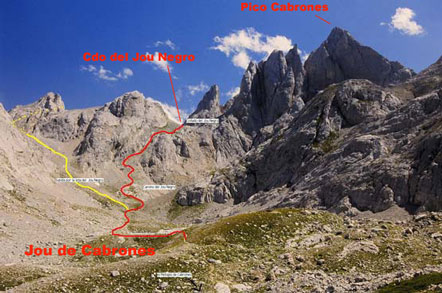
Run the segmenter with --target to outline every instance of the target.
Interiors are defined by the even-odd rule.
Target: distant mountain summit
[[[306,89],[309,96],[315,95],[318,91],[323,89],[330,84],[340,82],[349,79],[367,79],[379,85],[384,86],[403,82],[415,75],[412,70],[404,67],[400,63],[388,60],[371,48],[362,45],[353,38],[350,33],[340,28],[334,28],[326,40],[315,51],[311,53],[305,64],[306,76]]]

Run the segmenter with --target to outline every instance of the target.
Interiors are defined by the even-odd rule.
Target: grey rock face
[[[295,77],[295,91],[294,93],[295,97],[299,97],[303,95],[302,90],[304,79],[305,74],[303,65],[300,58],[297,46],[296,44],[287,54],[285,57],[287,64],[288,67],[291,68],[293,73]]]
[[[330,151],[334,140],[338,138],[341,130],[366,121],[384,116],[388,112],[382,110],[382,106],[392,110],[399,105],[393,96],[386,99],[387,94],[368,81],[351,80],[343,83],[339,87],[331,88],[315,98],[294,118],[278,136],[272,138],[264,144],[262,148],[252,151],[246,159],[248,168],[246,175],[248,184],[237,188],[242,197],[239,201],[244,201],[255,192],[263,191],[293,183],[304,179],[304,175],[320,161],[319,151]],[[365,100],[361,100],[361,92],[367,93]],[[373,97],[370,101],[369,96]]]
[[[341,112],[346,125],[343,126],[352,126],[368,120],[373,120],[381,117],[398,108],[400,104],[400,100],[391,94],[387,93],[380,88],[367,81],[355,80],[345,81],[336,94],[336,103],[339,111]]]
[[[438,89],[442,88],[442,55],[435,63],[428,67],[412,78],[408,80],[404,83],[396,86],[393,89],[396,93],[406,99],[412,99],[417,97],[422,96]]]
[[[137,91],[133,91],[135,92],[130,92],[123,95],[123,96],[119,97],[110,103],[104,106],[115,116],[118,117],[142,116],[145,112],[146,108],[150,108],[152,106],[147,104],[145,99],[143,95]]]
[[[64,106],[64,102],[62,100],[60,95],[52,92],[48,92],[47,94],[39,99],[35,102],[29,105],[23,106],[16,106],[9,112],[11,116],[14,119],[20,118],[21,116],[31,114],[34,118],[45,117],[50,114],[61,112],[65,110]],[[40,109],[42,111],[37,111]]]
[[[118,185],[121,178],[121,162],[130,154],[141,151],[148,141],[150,141],[148,148],[141,154],[128,161],[137,171],[138,181],[145,184],[151,183],[180,185],[186,182],[195,182],[199,178],[206,176],[215,160],[215,152],[212,140],[212,129],[208,127],[202,127],[187,125],[172,135],[160,133],[150,140],[152,134],[164,130],[169,132],[180,126],[168,117],[170,116],[161,104],[150,98],[145,98],[140,92],[129,92],[117,98],[113,101],[96,110],[81,141],[73,151],[78,164],[82,169],[97,172],[104,169],[106,178],[113,184],[111,180],[116,180]]]
[[[230,101],[220,119],[220,126],[213,131],[213,141],[217,154],[217,162],[221,165],[226,165],[233,160],[242,156],[251,148],[253,142],[260,134],[261,128],[272,124],[285,114],[289,113],[294,114],[301,110],[304,105],[302,98],[302,86],[304,75],[302,63],[296,46],[285,55],[280,51],[274,51],[267,60],[258,64],[251,62],[241,81],[240,93]]]
[[[424,138],[419,144],[415,152],[415,157],[414,162],[412,165],[412,174],[410,180],[410,203],[411,203],[422,208],[420,209],[437,210],[442,210],[442,135],[439,133]]]
[[[219,102],[219,89],[217,85],[213,85],[210,89],[204,96],[202,100],[199,103],[196,110],[188,118],[215,118],[221,116],[221,110]]]
[[[166,126],[169,122],[168,117],[159,104],[144,98],[142,94],[136,91],[124,94],[95,112],[94,116],[89,125],[86,133],[82,141],[75,151],[78,156],[84,155],[87,153],[101,161],[113,160],[115,155],[119,157],[135,151],[135,149],[141,146],[133,140],[132,135],[133,129],[143,129],[145,133],[149,133],[156,128],[158,129]],[[132,144],[123,143],[128,140]]]
[[[65,111],[51,115],[47,116],[46,119],[41,119],[37,125],[34,131],[35,134],[54,139],[63,142],[73,139],[82,137],[85,133],[88,126],[93,116],[95,109],[87,109],[83,110],[73,110]]]
[[[217,128],[213,130],[212,139],[213,143],[216,153],[217,163],[221,166],[226,165],[234,159],[243,155],[250,149],[252,142],[252,138],[243,131],[236,117],[232,115],[224,115],[220,117],[220,124]]]
[[[298,107],[302,104],[299,103],[303,79],[303,72],[301,60],[295,46],[286,56],[280,51],[273,51],[267,60],[257,64],[251,63],[245,73],[242,80],[239,94],[234,100],[232,105],[226,114],[235,116],[244,131],[253,137],[261,127],[271,124],[287,111],[296,103]]]
[[[231,198],[237,203],[248,201],[261,203],[275,200],[274,206],[284,206],[325,207],[334,211],[354,213],[353,206],[360,210],[382,211],[396,204],[403,206],[413,211],[415,206],[423,210],[440,210],[440,190],[437,167],[438,163],[439,137],[425,137],[418,129],[424,125],[435,128],[439,119],[441,103],[440,94],[434,92],[405,104],[392,93],[366,80],[348,80],[339,84],[330,86],[312,99],[297,114],[280,117],[273,125],[261,129],[258,136],[260,142],[253,145],[240,161],[211,179],[210,183],[199,187],[196,202],[215,201],[213,193],[215,186],[225,186],[227,198]],[[180,202],[187,205],[194,203],[187,200],[186,191],[195,194],[191,186],[189,190],[180,192]]]
[[[414,72],[404,67],[399,62],[391,62],[369,47],[364,46],[359,43],[346,31],[339,28],[334,28],[325,42],[309,56],[305,63],[306,77],[306,88],[308,96],[312,97],[319,91],[331,84],[343,81],[349,79],[367,79],[379,85],[385,86],[391,84],[395,84],[405,81],[413,76]]]
[[[190,206],[209,202],[224,203],[228,202],[232,198],[232,194],[231,189],[235,188],[224,176],[219,176],[212,181],[217,183],[215,184],[192,184],[185,187],[180,190],[177,194],[176,199],[179,204],[185,206]]]
[[[12,109],[9,113],[15,120],[25,115],[27,116],[23,125],[25,130],[36,135],[57,140],[63,142],[81,137],[85,132],[95,110],[94,108],[79,110],[65,110],[64,103],[60,95],[56,93],[50,92],[34,103],[24,106],[18,106]]]
[[[65,109],[64,104],[59,94],[51,92],[49,92],[46,96],[42,98],[37,102],[38,104],[43,106],[44,109],[48,109],[51,112],[59,112],[64,110]]]

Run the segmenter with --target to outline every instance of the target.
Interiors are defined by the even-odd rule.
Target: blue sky
[[[418,72],[436,61],[442,53],[442,0],[370,0],[290,1],[294,4],[328,4],[328,12],[249,12],[240,10],[240,1],[227,0],[213,1],[194,0],[188,1],[24,1],[0,1],[0,101],[8,110],[15,105],[31,103],[50,90],[60,93],[68,109],[89,107],[101,105],[128,91],[137,90],[164,103],[174,105],[168,74],[154,64],[135,62],[86,62],[81,58],[85,52],[98,52],[108,56],[115,52],[128,54],[163,52],[195,55],[195,61],[178,64],[170,63],[181,110],[189,112],[198,103],[208,85],[219,84],[223,103],[229,98],[229,92],[238,87],[244,70],[242,66],[248,59],[261,60],[273,44],[282,48],[296,43],[305,55],[318,47],[335,25],[347,30],[360,42],[373,48],[391,60],[396,60]],[[332,23],[330,25],[316,18],[315,13]],[[274,1],[254,1],[269,4]],[[410,10],[396,10],[406,7]]]

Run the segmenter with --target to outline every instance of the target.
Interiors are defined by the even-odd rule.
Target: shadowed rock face
[[[227,175],[214,176],[206,188],[200,185],[195,190],[189,189],[181,191],[178,195],[178,199],[181,204],[193,204],[207,200],[211,201],[224,202],[230,198],[234,199],[237,203],[245,201],[257,193],[288,186],[304,185],[306,176],[320,164],[324,153],[331,151],[333,141],[337,139],[341,131],[358,125],[373,122],[384,117],[389,113],[400,107],[400,100],[367,80],[349,80],[337,86],[331,87],[313,99],[297,114],[291,120],[285,121],[262,144],[252,149],[245,155],[240,163],[233,166]],[[386,154],[382,143],[375,137],[367,137],[355,141],[341,152],[347,156],[354,152],[363,152],[368,159]],[[211,194],[215,194],[216,189],[226,190],[222,196],[209,198]],[[333,160],[334,167],[338,168],[341,156],[335,156]],[[322,182],[308,187],[312,191],[326,182]],[[325,175],[328,171],[333,174],[331,166],[323,166]],[[336,204],[329,195],[330,206]],[[191,194],[191,198],[187,198],[187,193]],[[318,194],[314,194],[318,201]]]
[[[442,88],[442,55],[435,63],[428,67],[412,78],[408,80],[404,83],[398,85],[393,88],[399,96],[400,95],[406,99],[412,99],[426,94],[438,89]]]
[[[414,75],[413,71],[404,67],[399,62],[391,62],[372,49],[362,45],[358,42],[346,31],[339,28],[334,28],[324,43],[310,55],[305,64],[306,76],[306,88],[308,96],[312,97],[319,91],[331,84],[343,81],[349,79],[367,79],[379,85],[385,86],[391,84],[395,84],[406,81]]]
[[[302,109],[288,119],[279,118],[273,125],[261,129],[261,133],[266,133],[259,144],[253,145],[240,161],[222,172],[215,174],[206,185],[200,184],[195,188],[189,186],[178,192],[177,199],[180,204],[191,205],[209,201],[222,203],[232,199],[236,203],[246,202],[250,204],[273,206],[319,207],[353,215],[357,210],[379,212],[398,204],[411,212],[441,209],[442,191],[439,171],[441,122],[442,89],[434,90],[438,83],[426,88],[424,95],[411,100],[403,100],[388,89],[368,81],[354,79],[331,85],[309,100]],[[419,86],[419,80],[439,80],[441,74],[436,63],[412,80],[414,86]]]
[[[442,134],[438,133],[424,138],[419,144],[415,152],[414,162],[412,165],[412,174],[410,177],[410,199],[411,203],[417,206],[426,206],[431,210],[442,210]]]
[[[223,108],[223,112],[220,117],[220,125],[212,131],[212,139],[216,154],[216,159],[219,166],[223,166],[244,155],[250,148],[263,127],[273,124],[285,114],[297,112],[303,107],[304,103],[301,97],[304,72],[298,50],[296,46],[285,55],[280,51],[275,51],[264,61],[258,64],[251,62],[242,79],[239,94],[227,103]],[[217,117],[220,112],[218,104],[219,96],[217,87],[212,87],[200,103],[197,109],[190,117]]]
[[[242,79],[239,95],[235,99],[230,108],[226,111],[226,115],[232,115],[236,117],[244,132],[254,137],[260,128],[273,123],[283,114],[290,111],[296,111],[302,108],[301,92],[304,74],[300,57],[296,46],[284,56],[282,51],[273,51],[266,61],[261,62],[258,64],[251,62]]]
[[[196,109],[189,117],[192,118],[215,118],[221,115],[221,110],[219,102],[219,88],[217,85],[213,85],[210,89],[204,96],[202,100],[199,103]]]

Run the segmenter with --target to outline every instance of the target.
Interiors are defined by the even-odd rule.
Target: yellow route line
[[[65,160],[65,171],[68,176],[72,179],[74,178],[71,174],[68,169],[68,157],[65,155],[56,151],[55,150],[44,143],[36,137],[26,132],[25,132],[24,128],[19,128],[16,126],[16,122],[17,122],[28,117],[28,115],[23,115],[23,116],[15,120],[11,123],[13,126],[17,128],[28,137],[31,138],[42,146],[49,150],[53,153],[61,157]],[[128,206],[121,202],[104,193],[102,193],[93,188],[89,186],[83,185],[77,182],[73,182],[77,185],[82,188],[84,188],[92,191],[101,196],[105,197],[110,200],[122,206],[127,210],[129,209]],[[37,114],[41,112],[41,110],[38,110],[33,113],[29,114],[29,116]]]

